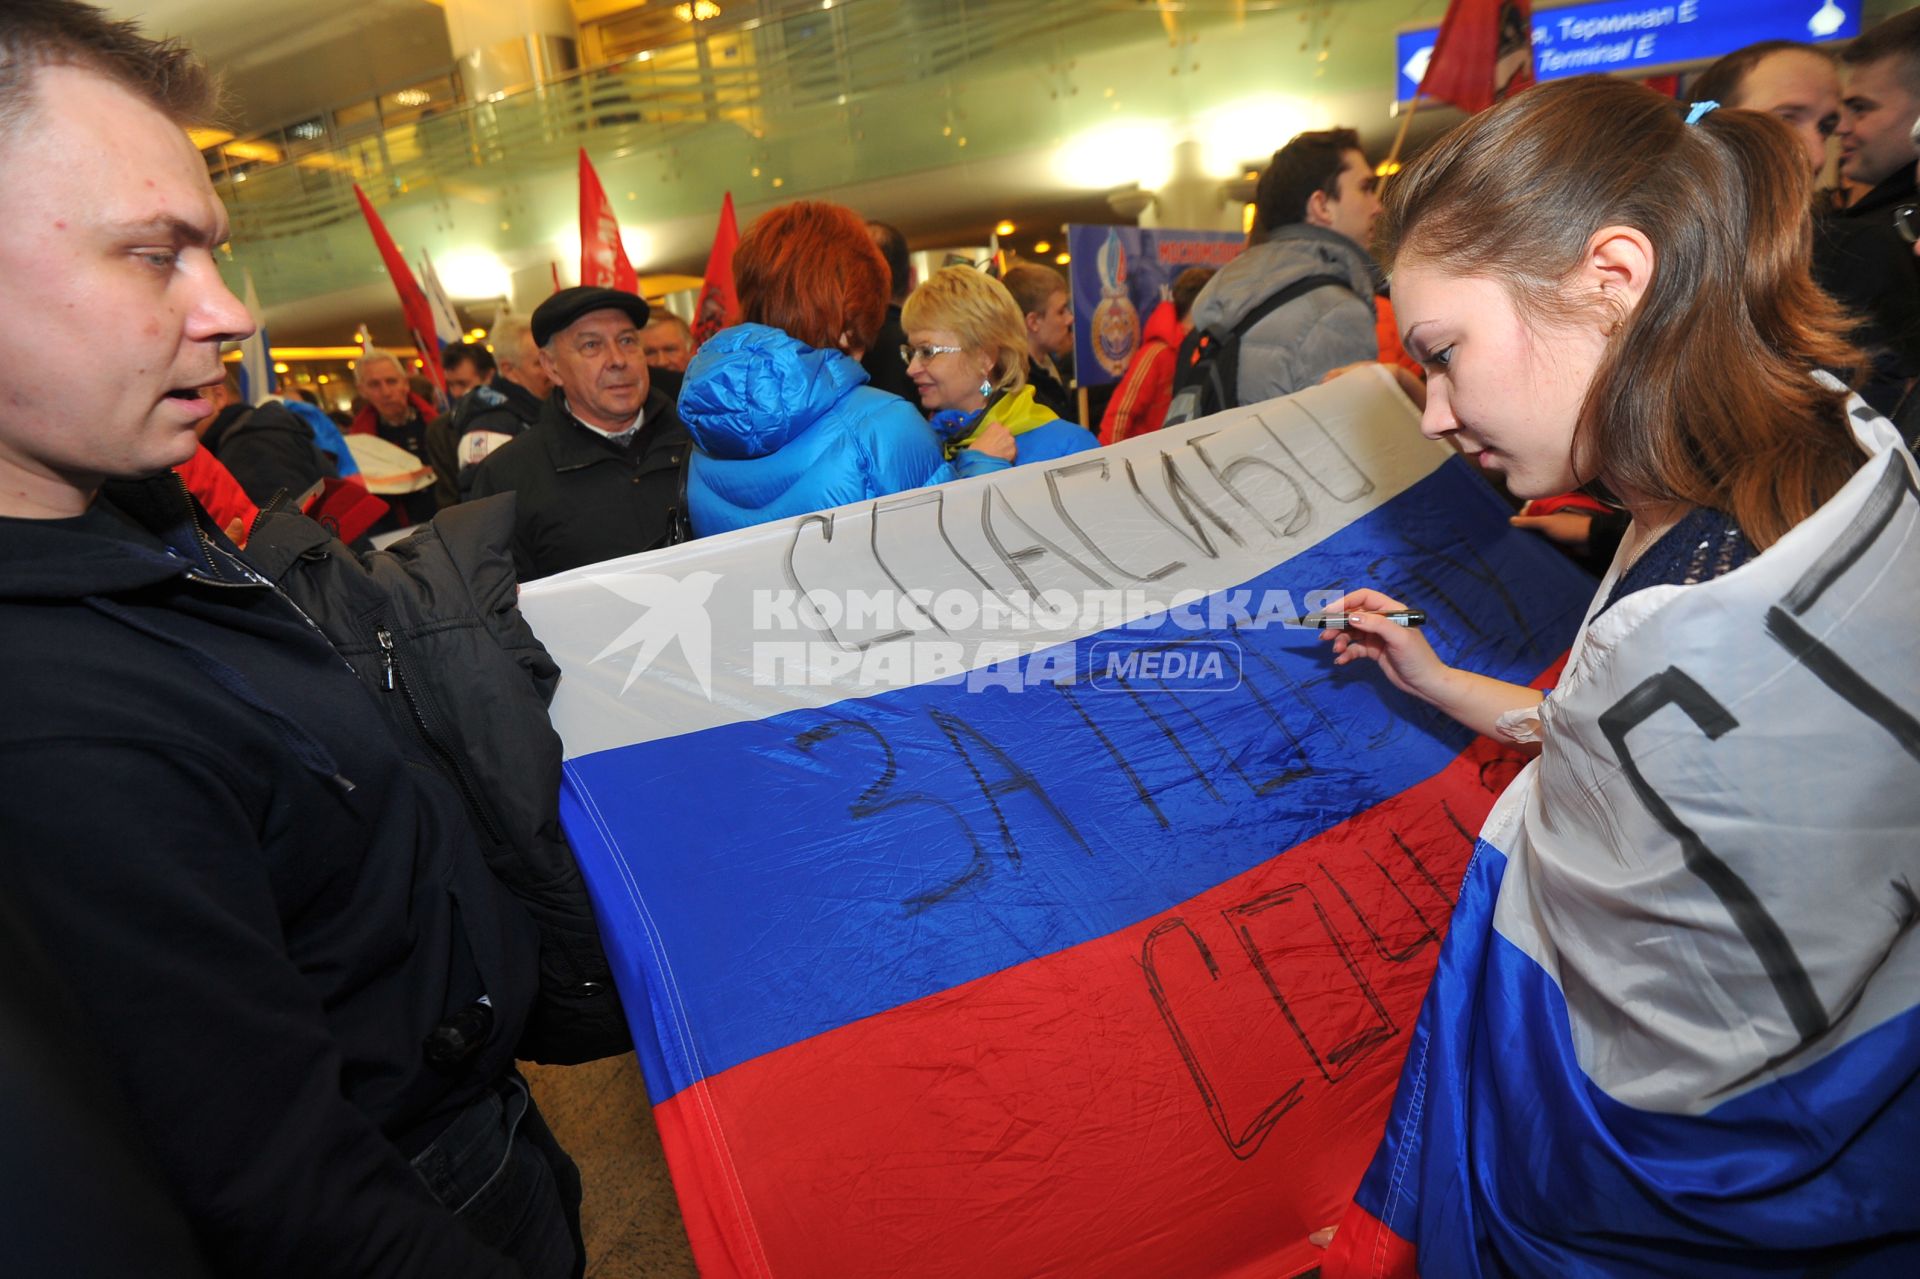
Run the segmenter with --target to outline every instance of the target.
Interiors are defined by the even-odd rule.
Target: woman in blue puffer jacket
[[[696,535],[704,536],[951,480],[956,472],[921,413],[897,396],[869,386],[859,359],[883,322],[889,287],[889,271],[857,214],[839,205],[800,201],[774,210],[755,222],[736,250],[734,268],[743,321],[704,343],[688,368],[677,408],[696,446],[688,480],[688,508]],[[973,449],[1013,454],[1010,434],[973,441]]]

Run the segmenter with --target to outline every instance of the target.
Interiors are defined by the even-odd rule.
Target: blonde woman
[[[1010,466],[1048,460],[1099,447],[1095,435],[1035,402],[1033,388],[1027,384],[1028,336],[1019,306],[1002,283],[966,266],[942,268],[916,289],[903,306],[902,321],[908,340],[901,353],[922,405],[958,477],[987,473]],[[997,426],[1012,434],[1016,452],[1011,462],[984,452],[976,444]]]

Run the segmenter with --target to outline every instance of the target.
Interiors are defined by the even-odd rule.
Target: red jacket
[[[1130,361],[1103,416],[1098,435],[1101,446],[1162,428],[1171,401],[1177,352],[1184,334],[1170,301],[1162,301],[1147,319],[1141,342]]]
[[[371,404],[363,403],[346,430],[345,434],[379,434],[380,418]],[[410,406],[417,412],[422,422],[432,422],[440,413],[431,403],[410,391],[408,398]]]
[[[259,509],[247,496],[237,479],[211,452],[201,445],[189,460],[174,469],[190,492],[224,532],[236,518],[241,520],[242,536],[234,540],[243,543]]]

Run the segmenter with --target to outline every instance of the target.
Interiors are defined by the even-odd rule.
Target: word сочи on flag
[[[625,999],[690,1239],[705,1275],[1004,1275],[1042,1273],[1291,1275],[1318,1263],[1307,1234],[1337,1217],[1377,1138],[1475,831],[1520,760],[1364,673],[1334,667],[1301,616],[1365,582],[1427,608],[1433,643],[1455,665],[1523,683],[1549,678],[1591,594],[1591,582],[1545,544],[1509,528],[1502,501],[1446,447],[1421,438],[1413,409],[1381,376],[1362,375],[1087,454],[754,527],[529,583],[521,605],[565,672],[552,711],[566,748],[563,811]]]

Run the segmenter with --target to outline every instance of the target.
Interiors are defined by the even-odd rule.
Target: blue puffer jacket
[[[696,446],[688,481],[688,508],[696,535],[703,536],[865,500],[955,478],[932,429],[906,400],[871,387],[861,365],[836,349],[816,350],[772,327],[749,323],[726,329],[704,344],[688,368],[679,401],[679,413]]]

